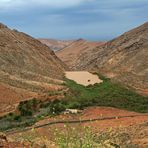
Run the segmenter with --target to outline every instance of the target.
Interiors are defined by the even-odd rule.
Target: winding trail
[[[146,114],[131,115],[125,116],[120,116],[104,117],[96,118],[92,119],[78,120],[74,120],[56,121],[50,122],[40,125],[34,126],[19,130],[14,131],[14,130],[9,131],[11,130],[5,131],[6,136],[7,135],[11,135],[17,133],[28,131],[34,129],[36,129],[48,126],[59,124],[71,124],[82,123],[91,122],[105,120],[119,119],[124,118],[129,118],[141,116],[148,116],[148,113],[144,113]]]

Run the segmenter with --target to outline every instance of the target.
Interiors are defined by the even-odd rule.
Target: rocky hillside
[[[62,63],[56,56],[53,51],[48,48],[48,47],[42,44],[37,40],[23,33],[21,33],[15,30],[11,30],[5,26],[1,24],[0,27],[0,70],[12,74],[18,74],[25,75],[26,72],[29,73],[41,74],[42,75],[57,78],[61,78],[63,73],[64,67],[64,63],[62,66]]]
[[[148,94],[148,41],[148,23],[145,23],[145,24],[130,31],[125,33],[122,35],[108,42],[104,45],[94,48],[90,48],[92,49],[87,52],[86,52],[82,55],[79,56],[77,61],[74,66],[75,66],[75,69],[80,70],[94,70],[100,72],[105,75],[112,78],[112,79],[130,86],[144,93]]]
[[[61,50],[57,51],[56,54],[64,63],[68,65],[70,69],[75,69],[76,65],[77,67],[76,63],[78,63],[79,57],[84,57],[82,56],[88,53],[86,52],[88,52],[92,49],[96,47],[98,47],[103,44],[105,43],[103,42],[93,42],[82,39],[79,39],[73,42],[73,43],[66,47]],[[82,64],[80,63],[79,63],[80,65]]]
[[[0,113],[2,109],[3,110],[7,110],[7,108],[12,107],[11,104],[15,103],[22,100],[38,94],[39,93],[51,88],[51,84],[55,84],[60,83],[60,81],[56,79],[62,79],[64,75],[64,71],[66,67],[57,57],[52,50],[50,50],[48,46],[44,45],[39,41],[24,33],[9,29],[8,27],[2,24],[0,24]]]
[[[73,41],[74,40],[61,40],[47,39],[37,39],[40,41],[44,44],[48,46],[51,50],[56,51],[60,50],[70,45]]]

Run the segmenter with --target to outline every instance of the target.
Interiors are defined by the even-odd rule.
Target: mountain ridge
[[[39,38],[38,40],[42,43],[46,45],[51,49],[54,51],[57,51],[62,49],[68,46],[75,41],[73,40],[61,40],[51,39]]]
[[[80,56],[84,54],[91,49],[93,49],[95,47],[103,45],[106,42],[94,42],[83,39],[79,39],[73,42],[68,46],[62,49],[55,52],[55,53],[64,63],[68,65],[69,68],[73,70],[74,68],[76,71],[75,66],[76,68],[76,63],[79,57]]]

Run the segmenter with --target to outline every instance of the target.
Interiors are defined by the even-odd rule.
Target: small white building
[[[82,111],[77,109],[66,109],[64,112],[64,114],[75,114],[82,113]]]

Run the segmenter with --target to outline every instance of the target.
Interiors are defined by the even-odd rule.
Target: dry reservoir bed
[[[65,74],[66,78],[70,79],[74,81],[79,84],[86,86],[90,85],[90,84],[94,85],[92,84],[98,83],[102,83],[103,81],[99,79],[100,78],[96,75],[90,73],[86,71],[69,71],[65,72]]]

